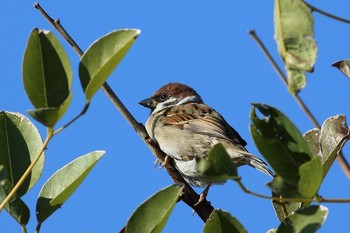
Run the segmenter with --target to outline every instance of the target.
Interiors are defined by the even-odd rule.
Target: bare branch
[[[159,147],[148,135],[143,125],[137,122],[136,120],[124,105],[108,84],[105,82],[101,88],[110,100],[123,116],[135,130],[159,161],[163,162],[165,157],[165,153],[161,151]],[[168,173],[171,177],[175,183],[183,183],[185,186],[183,190],[182,200],[189,206],[196,211],[196,212],[203,221],[206,222],[214,208],[208,201],[204,201],[196,205],[195,204],[199,201],[199,196],[192,188],[183,178],[180,174],[175,168],[172,163],[168,163],[165,167]],[[40,12],[50,23],[63,37],[72,47],[80,57],[83,55],[83,51],[79,47],[77,44],[62,26],[59,19],[55,19],[51,18],[39,4],[35,2],[34,7],[40,11]]]
[[[343,18],[337,16],[324,11],[319,9],[314,6],[310,4],[305,1],[304,2],[311,10],[312,11],[318,12],[319,13],[325,16],[336,20],[342,22],[349,24],[350,24],[350,20]]]

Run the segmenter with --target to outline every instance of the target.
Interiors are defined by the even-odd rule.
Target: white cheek
[[[170,97],[170,98],[163,102],[158,103],[152,114],[153,114],[162,110],[166,108],[171,107],[177,105],[178,101],[178,99],[173,97]]]

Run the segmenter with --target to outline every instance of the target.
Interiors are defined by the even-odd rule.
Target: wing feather
[[[193,133],[201,134],[221,138],[228,140],[233,141],[245,147],[246,143],[238,133],[238,132],[231,127],[220,114],[213,109],[204,104],[188,103],[190,104],[175,106],[166,110],[167,111],[164,118],[162,119],[162,123],[163,127],[175,127],[190,131]],[[190,107],[187,105],[193,105]]]

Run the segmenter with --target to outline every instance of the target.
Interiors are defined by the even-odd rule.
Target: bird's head
[[[143,106],[151,109],[151,113],[157,112],[169,107],[189,103],[201,103],[203,102],[201,98],[196,91],[192,88],[186,85],[179,83],[169,83],[160,88],[154,95],[149,98],[143,100],[138,103]]]

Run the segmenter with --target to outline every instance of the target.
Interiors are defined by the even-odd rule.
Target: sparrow
[[[208,157],[208,152],[215,144],[220,143],[225,147],[235,166],[248,165],[256,169],[273,177],[274,175],[263,160],[248,152],[245,148],[246,142],[235,129],[231,127],[223,117],[215,110],[204,103],[200,95],[192,88],[186,85],[179,83],[169,83],[162,87],[152,96],[139,102],[143,106],[151,109],[151,113],[146,123],[145,127],[150,137],[159,145],[160,149],[173,159],[176,168],[187,182],[191,185],[197,187],[206,187],[207,192],[211,184],[218,183],[205,177],[197,170],[197,164],[199,159]]]

